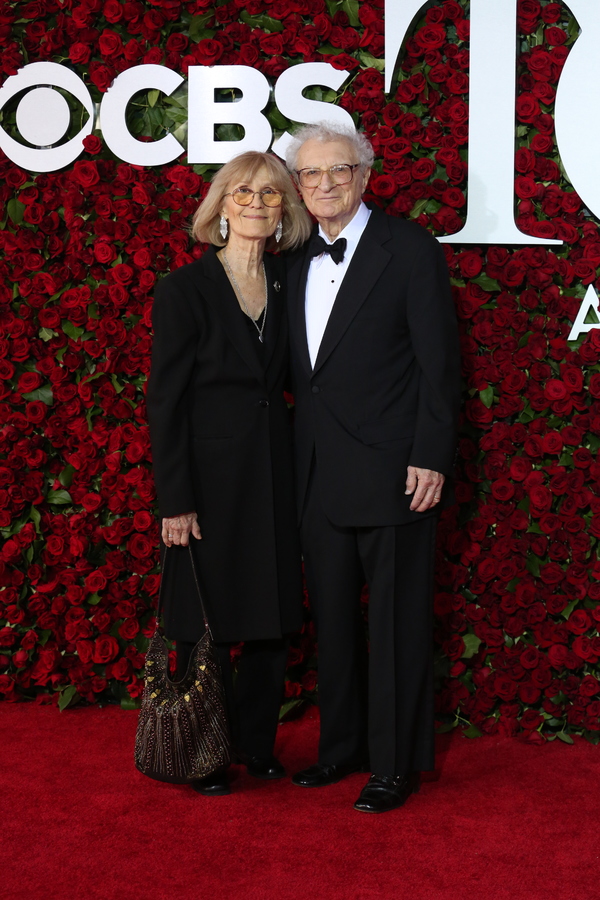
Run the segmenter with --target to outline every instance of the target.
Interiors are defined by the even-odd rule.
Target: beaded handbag
[[[168,550],[165,554],[158,605],[156,630],[150,642],[145,663],[145,682],[135,741],[135,764],[139,771],[154,779],[174,783],[185,783],[205,777],[230,762],[230,743],[221,673],[203,603],[190,546],[190,559],[201,606],[205,630],[192,652],[185,676],[177,682],[169,677],[169,653],[160,619],[164,579]]]

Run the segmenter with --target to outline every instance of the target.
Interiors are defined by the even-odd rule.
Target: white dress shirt
[[[354,217],[335,239],[346,238],[347,244],[343,261],[336,265],[329,254],[325,253],[312,259],[309,268],[306,287],[305,308],[307,338],[311,364],[314,367],[321,341],[340,286],[370,216],[370,211],[362,202]],[[327,244],[335,243],[331,242],[319,226],[319,233]]]

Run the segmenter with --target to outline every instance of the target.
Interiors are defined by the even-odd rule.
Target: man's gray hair
[[[295,173],[297,169],[297,159],[300,148],[306,141],[313,140],[323,143],[344,140],[353,147],[357,154],[360,165],[365,168],[371,168],[374,161],[374,153],[372,145],[365,135],[356,131],[352,126],[336,125],[323,121],[313,124],[306,125],[298,129],[292,136],[293,140],[286,153],[286,163],[289,171]]]

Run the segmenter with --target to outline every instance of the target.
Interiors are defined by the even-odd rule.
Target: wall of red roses
[[[0,423],[0,693],[8,701],[26,697],[66,705],[117,698],[125,706],[137,704],[157,593],[157,526],[144,395],[151,343],[150,314],[154,284],[162,274],[195,258],[204,248],[190,246],[187,224],[210,179],[212,168],[178,163],[154,169],[135,168],[113,159],[98,133],[85,138],[83,156],[68,169],[48,174],[28,173],[0,156]],[[439,680],[438,711],[442,729],[462,725],[467,735],[521,732],[538,743],[580,732],[596,744],[600,733],[598,537],[600,533],[600,329],[576,347],[565,340],[587,286],[598,278],[600,230],[564,177],[554,138],[553,101],[562,66],[578,33],[577,23],[564,3],[520,0],[516,170],[517,221],[525,232],[563,239],[559,249],[445,246],[461,328],[465,399],[457,463],[457,504],[445,513],[440,527],[435,606]],[[350,74],[338,101],[373,140],[377,158],[369,195],[393,215],[411,217],[437,235],[460,230],[466,209],[469,38],[468,0],[430,2],[408,42],[394,92],[383,94],[383,0],[146,0],[34,0],[0,3],[1,80],[29,61],[50,60],[72,65],[98,101],[117,73],[140,62],[164,64],[186,75],[188,65],[241,64],[254,66],[273,79],[294,62],[327,61]],[[185,130],[185,103],[177,92],[169,103],[154,96],[137,97],[130,111],[130,129],[140,137]],[[315,694],[313,633],[309,623],[292,651],[286,689],[288,704]],[[274,106],[267,111],[276,132],[290,125]],[[3,109],[1,127],[14,132],[14,109]],[[222,137],[235,138],[235,127],[221,126]]]

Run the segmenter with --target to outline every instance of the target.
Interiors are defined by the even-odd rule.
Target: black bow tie
[[[339,238],[332,244],[327,243],[320,234],[316,234],[311,237],[308,249],[309,256],[312,257],[320,255],[324,253],[328,253],[336,265],[343,261],[347,243],[346,238]]]

